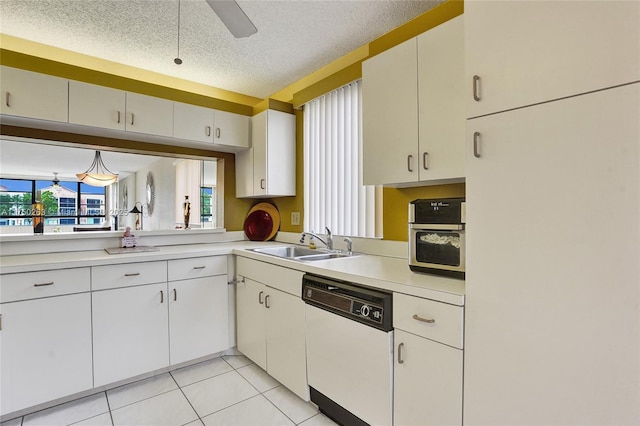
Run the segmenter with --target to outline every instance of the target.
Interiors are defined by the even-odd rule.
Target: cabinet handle
[[[138,276],[141,274],[138,272],[134,273],[125,273],[124,276],[127,277],[131,277]]]
[[[220,128],[216,128],[216,138],[220,138],[221,134],[221,132]]]
[[[134,123],[134,113],[131,113],[131,120],[130,125],[132,125],[133,127]]]
[[[121,120],[121,112],[119,111],[117,111],[117,124],[120,124]]]
[[[398,356],[397,358],[398,364],[403,364],[404,362],[404,360],[402,358],[402,350],[404,346],[404,343],[400,343],[398,346]]]
[[[413,170],[411,166],[412,164],[413,155],[408,155],[407,158],[407,168],[409,172],[413,172]]]
[[[270,308],[269,301],[270,295],[267,295],[265,298],[265,306],[266,308]]]
[[[177,301],[177,289],[174,288],[173,290],[174,294],[174,301]]]
[[[473,151],[474,157],[479,158],[481,157],[480,152],[480,133],[478,132],[474,132],[473,137]]]
[[[261,179],[260,182],[260,188],[264,190],[265,188],[265,179]]]
[[[6,104],[7,107],[11,107],[10,102],[10,92],[8,91],[7,90],[5,98]]]
[[[193,269],[195,270],[199,270],[204,269],[207,267],[205,266],[194,266]]]
[[[475,101],[480,101],[479,88],[480,90],[480,78],[478,75],[474,75],[473,78],[473,97]]]
[[[423,318],[416,314],[414,314],[412,318],[415,320],[427,323],[435,323],[435,319]]]
[[[428,152],[424,152],[423,155],[423,168],[426,170],[428,170]]]
[[[54,284],[53,280],[52,282],[40,283],[34,284],[34,287],[38,287],[49,286]]]
[[[259,296],[259,304],[263,304],[264,303],[263,298],[264,291],[260,291]]]
[[[164,303],[164,294],[163,290],[160,291],[161,299],[161,304]]]
[[[206,126],[206,135],[207,137],[211,136],[211,128],[210,126]]]

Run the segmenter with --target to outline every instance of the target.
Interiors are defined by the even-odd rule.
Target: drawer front
[[[302,291],[302,282],[303,272],[255,260],[237,256],[237,275],[240,277],[245,277],[293,295],[297,297],[301,297]]]
[[[227,256],[211,256],[207,257],[201,257],[168,261],[168,280],[171,281],[219,275],[223,275],[227,273]]]
[[[167,261],[157,261],[155,262],[149,262],[109,265],[93,267],[91,269],[92,290],[101,290],[126,287],[147,284],[167,282]]]
[[[11,274],[7,274],[0,276],[0,301],[1,303],[75,293],[90,291],[90,272],[89,268],[76,268],[72,269],[68,269],[45,271]]]
[[[393,293],[393,327],[458,348],[463,350],[463,329],[464,311],[462,307],[397,293]]]

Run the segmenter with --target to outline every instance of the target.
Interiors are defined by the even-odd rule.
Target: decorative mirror
[[[155,187],[154,180],[153,176],[151,172],[148,172],[146,180],[146,200],[148,215],[150,216],[153,214],[156,195],[155,194]]]

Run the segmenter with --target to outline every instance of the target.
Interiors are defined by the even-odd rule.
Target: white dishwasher
[[[306,274],[303,279],[303,299],[306,305],[307,370],[311,399],[326,415],[343,425],[355,425],[390,426],[392,422],[393,350],[392,305],[392,294],[318,276]]]

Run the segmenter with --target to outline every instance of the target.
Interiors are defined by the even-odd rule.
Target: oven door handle
[[[465,229],[465,224],[426,224],[412,223],[409,225],[411,230],[437,231],[461,231]]]

